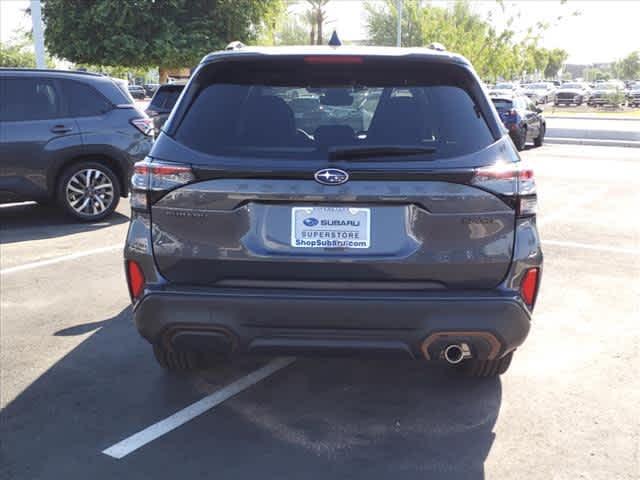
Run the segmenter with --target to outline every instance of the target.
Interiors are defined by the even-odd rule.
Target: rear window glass
[[[165,110],[170,111],[174,106],[182,91],[182,88],[161,88],[155,94],[150,105],[153,108],[157,110]]]
[[[291,158],[327,158],[328,152],[336,149],[363,146],[426,147],[433,151],[430,157],[446,157],[464,155],[484,148],[494,142],[491,131],[467,89],[462,77],[437,75],[429,76],[429,69],[415,69],[403,77],[402,72],[382,76],[369,70],[362,72],[318,68],[317,72],[310,68],[287,75],[287,71],[254,73],[252,79],[239,78],[228,81],[224,75],[211,76],[215,81],[200,90],[175,131],[175,139],[191,148],[214,155]]]
[[[72,116],[98,116],[103,114],[112,109],[111,104],[100,94],[92,87],[81,82],[70,80],[62,80],[68,103],[69,114]]]
[[[497,110],[508,110],[513,108],[513,102],[510,100],[498,99],[494,99],[492,100]]]

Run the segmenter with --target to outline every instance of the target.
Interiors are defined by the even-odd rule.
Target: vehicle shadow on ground
[[[289,451],[297,451],[296,460],[287,464],[288,471],[297,473],[292,477],[305,478],[348,478],[387,479],[399,476],[410,478],[484,479],[484,464],[494,440],[493,430],[501,403],[501,385],[498,379],[471,379],[462,377],[450,369],[415,361],[388,361],[377,359],[298,359],[295,363],[272,379],[253,388],[250,394],[242,395],[226,407],[242,420],[244,430],[256,429],[260,436],[280,445],[283,464]],[[260,458],[260,450],[250,446],[249,453],[255,460]],[[273,464],[258,465],[260,471],[269,471]],[[284,478],[284,469],[271,476]],[[214,426],[210,423],[202,427],[209,430]]]
[[[115,316],[50,332],[63,343],[73,336],[89,336],[31,384],[1,411],[3,436],[12,440],[3,444],[0,477],[37,479],[194,478],[214,471],[217,478],[348,478],[387,479],[397,475],[408,478],[484,479],[484,464],[494,440],[493,429],[501,403],[501,385],[499,379],[467,379],[446,368],[439,368],[417,361],[389,361],[377,359],[299,358],[295,363],[219,406],[119,461],[102,454],[102,450],[187,406],[261,366],[270,359],[247,357],[227,366],[183,376],[166,373],[154,363],[149,345],[136,334],[129,307]]]
[[[61,210],[51,206],[43,206],[36,203],[25,203],[14,205],[0,205],[0,244],[7,244],[24,241],[44,239],[64,236],[82,232],[95,230],[128,222],[128,217],[117,211],[107,218],[98,222],[90,223],[77,222],[64,214]]]

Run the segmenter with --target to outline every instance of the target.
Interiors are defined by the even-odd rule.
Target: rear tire
[[[508,369],[511,363],[513,356],[513,352],[511,352],[501,358],[493,360],[467,360],[461,364],[460,368],[465,375],[472,377],[492,377],[504,374]]]
[[[520,151],[524,150],[526,143],[526,135],[527,133],[526,128],[521,128],[523,129],[518,130],[517,134],[513,140],[517,150]]]
[[[546,126],[547,125],[543,124],[540,129],[540,131],[539,136],[534,139],[534,143],[535,147],[539,147],[543,145],[545,133],[546,133]]]
[[[74,164],[64,170],[59,179],[56,189],[56,199],[66,213],[76,219],[85,222],[92,222],[101,220],[111,215],[118,205],[120,198],[120,181],[114,172],[104,164],[91,161],[87,161]]]
[[[207,369],[228,361],[228,357],[220,355],[208,355],[200,352],[167,350],[163,345],[153,344],[153,352],[157,363],[163,368],[170,371],[179,372],[186,372]]]

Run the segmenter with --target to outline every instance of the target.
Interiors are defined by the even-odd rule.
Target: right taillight
[[[537,292],[539,283],[539,268],[529,268],[525,273],[521,281],[520,288],[520,293],[523,300],[527,305],[528,307],[532,308],[535,302]]]
[[[156,161],[147,157],[144,161],[138,162],[134,165],[131,181],[132,190],[131,195],[131,204],[132,208],[146,210],[149,208],[149,195],[152,194],[159,196],[168,191],[191,182],[195,179],[195,175],[189,165]]]
[[[497,194],[511,203],[514,207],[518,216],[523,217],[535,215],[537,210],[537,199],[535,179],[533,170],[522,163],[524,162],[500,162],[490,166],[479,168],[475,171],[474,176],[471,182],[472,184]]]

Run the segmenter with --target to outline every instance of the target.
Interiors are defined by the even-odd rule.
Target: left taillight
[[[127,260],[126,265],[127,280],[130,296],[133,302],[137,301],[141,297],[144,290],[145,280],[144,274],[139,264],[132,260]]]
[[[471,182],[472,184],[497,194],[512,204],[516,210],[516,214],[520,217],[532,216],[536,214],[537,208],[537,198],[535,178],[533,170],[522,162],[501,162],[490,166],[477,169]]]
[[[153,121],[149,118],[145,118],[142,117],[138,118],[130,119],[130,123],[142,133],[148,136],[153,136],[154,132]]]
[[[182,164],[156,161],[147,157],[144,161],[138,162],[134,165],[131,181],[131,197],[130,202],[132,208],[140,210],[147,210],[150,206],[150,196],[154,196],[158,198],[168,191],[183,185],[190,183],[195,180],[195,176],[190,166]]]
[[[523,300],[529,308],[533,308],[537,294],[539,282],[539,278],[540,268],[529,268],[525,273],[522,278],[520,286],[520,293]]]

